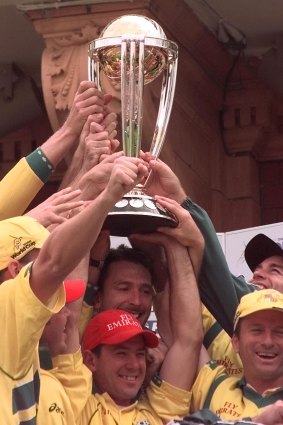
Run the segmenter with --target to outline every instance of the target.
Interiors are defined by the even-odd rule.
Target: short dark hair
[[[152,259],[143,251],[136,248],[129,247],[123,244],[115,248],[111,248],[108,255],[105,260],[100,275],[97,285],[97,291],[103,291],[104,283],[108,275],[109,268],[111,264],[123,261],[127,261],[136,264],[142,265],[146,269],[147,269],[150,274],[152,282],[153,283],[154,276]]]

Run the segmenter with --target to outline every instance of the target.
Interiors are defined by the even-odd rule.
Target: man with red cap
[[[146,352],[148,348],[157,347],[158,339],[156,335],[150,331],[144,330],[137,316],[120,309],[103,311],[90,320],[84,333],[82,346],[84,353],[84,360],[93,373],[94,391],[90,397],[79,421],[79,425],[109,425],[141,423],[155,425],[165,423],[172,419],[185,417],[189,410],[191,394],[190,390],[195,377],[203,335],[199,296],[194,271],[188,252],[187,247],[180,243],[181,236],[176,232],[176,239],[171,237],[170,245],[172,249],[167,253],[168,265],[172,271],[170,278],[170,329],[172,339],[159,372],[152,380],[145,390],[141,391],[146,374]],[[184,266],[180,269],[176,265],[178,261]]]

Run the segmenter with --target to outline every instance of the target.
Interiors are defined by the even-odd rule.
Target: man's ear
[[[239,339],[237,335],[235,334],[234,333],[231,339],[232,345],[232,346],[235,352],[238,353],[239,353]]]
[[[83,361],[84,363],[91,371],[93,374],[96,370],[96,357],[94,353],[93,353],[89,350],[84,350],[83,353]]]
[[[17,276],[20,271],[22,267],[22,264],[17,260],[13,259],[12,258],[8,264],[7,268],[7,272],[9,276],[9,279],[14,278]]]

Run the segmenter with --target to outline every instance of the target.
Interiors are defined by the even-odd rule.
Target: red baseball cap
[[[82,344],[84,350],[91,350],[101,344],[114,345],[122,343],[138,335],[142,335],[146,346],[152,348],[156,347],[158,344],[158,337],[152,331],[143,329],[139,321],[131,314],[123,310],[113,309],[104,311],[98,314],[89,321],[84,332]]]
[[[73,302],[77,300],[82,297],[85,291],[86,285],[85,280],[81,280],[77,279],[79,280],[65,280],[64,283],[66,298],[66,304]]]

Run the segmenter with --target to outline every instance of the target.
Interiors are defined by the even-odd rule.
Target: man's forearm
[[[181,247],[178,250],[176,246],[175,249],[167,253],[168,266],[170,271],[170,283],[171,281],[170,298],[171,324],[173,334],[186,343],[187,338],[190,343],[192,336],[203,334],[202,333],[201,306],[196,279],[191,261],[185,247]],[[188,329],[191,325],[195,331],[188,332]]]
[[[41,147],[42,150],[51,163],[55,166],[59,164],[63,159],[65,157],[66,153],[70,151],[77,141],[77,135],[73,133],[70,129],[63,127],[56,131]]]
[[[233,320],[240,298],[245,294],[252,291],[251,287],[241,279],[231,274],[224,254],[213,225],[206,211],[188,199],[181,205],[188,210],[203,234],[205,245],[203,260],[199,280],[199,285],[200,295],[203,302],[219,323],[228,334],[232,336],[233,330]]]
[[[32,288],[38,297],[45,303],[58,288],[60,284],[79,262],[90,250],[96,239],[100,231],[104,221],[109,211],[114,205],[116,200],[112,199],[103,192],[87,207],[77,215],[59,226],[52,232],[42,248],[33,266],[31,281]],[[47,283],[42,285],[42,281]]]
[[[183,389],[188,390],[191,388],[197,369],[203,333],[202,326],[200,302],[197,285],[192,265],[190,261],[186,248],[180,245],[180,247],[175,246],[173,250],[167,251],[167,255],[168,267],[170,271],[170,302],[171,326],[173,338],[173,342],[168,351],[161,370],[161,377],[171,384]]]

